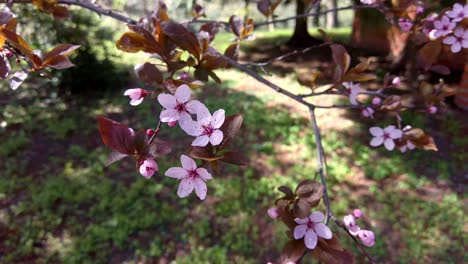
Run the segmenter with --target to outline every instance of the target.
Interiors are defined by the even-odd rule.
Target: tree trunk
[[[297,47],[304,47],[309,46],[316,45],[323,42],[321,40],[313,37],[308,33],[308,21],[307,17],[303,17],[295,19],[295,27],[293,35],[288,42],[287,45]],[[306,6],[303,0],[296,0],[296,15],[300,15],[306,13]]]
[[[337,4],[337,0],[328,0],[330,1],[326,1],[327,6],[327,10],[335,10],[327,13],[326,18],[326,27],[329,28],[335,28],[339,26],[338,13],[336,9],[338,7]]]

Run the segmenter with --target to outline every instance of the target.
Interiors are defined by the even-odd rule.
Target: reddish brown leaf
[[[41,66],[40,68],[51,67],[55,69],[64,69],[69,68],[74,66],[74,65],[67,56],[61,55],[57,55],[45,61],[44,62]]]
[[[417,55],[417,61],[419,66],[426,71],[430,69],[432,65],[436,63],[440,53],[441,53],[442,49],[442,45],[441,41],[437,40],[433,41],[430,41],[425,44],[419,51]]]
[[[112,151],[109,155],[108,160],[106,162],[105,166],[108,166],[126,157],[128,157],[128,155],[123,153]]]
[[[351,60],[350,56],[342,45],[334,44],[330,46],[332,50],[332,55],[334,62],[336,66],[334,74],[333,79],[336,82],[341,82],[342,79],[345,74],[348,70],[350,65]]]
[[[302,181],[301,181],[296,189],[296,194],[299,198],[301,200],[309,204],[309,208],[317,205],[322,197],[324,189],[323,185],[313,180],[304,180]]]
[[[57,19],[66,19],[70,17],[70,14],[67,8],[63,6],[57,5],[54,9],[52,13],[53,17]]]
[[[12,46],[16,48],[25,56],[30,60],[34,67],[35,68],[39,68],[42,63],[41,59],[36,55],[34,54],[29,46],[23,38],[22,38],[14,32],[2,27],[0,27],[0,35],[2,35]]]
[[[135,155],[135,146],[134,142],[133,137],[128,127],[124,125],[110,119],[106,118],[102,116],[98,116],[99,128],[102,139],[105,145],[106,145],[113,150],[122,153],[129,155]]]
[[[154,140],[150,147],[150,149],[149,153],[153,158],[157,158],[168,154],[172,151],[172,147],[171,146],[168,142],[156,140]]]
[[[279,186],[277,189],[281,192],[283,192],[286,196],[287,198],[291,200],[294,199],[294,194],[290,188],[286,186]]]
[[[239,43],[234,43],[227,47],[224,53],[224,55],[232,59],[237,61],[239,56]]]
[[[219,156],[215,156],[213,153],[211,146],[206,146],[208,147],[191,147],[191,149],[189,151],[189,156],[193,157],[194,158],[209,161],[215,161],[221,159],[221,157]]]
[[[257,8],[260,12],[261,13],[266,17],[270,17],[271,13],[271,11],[270,7],[271,3],[270,0],[259,0],[261,1],[257,2]]]
[[[9,74],[11,70],[11,67],[8,59],[7,56],[1,55],[0,56],[0,77],[1,79],[5,79]]]
[[[219,31],[222,26],[220,23],[216,22],[210,22],[205,24],[200,27],[200,31],[204,31],[209,33],[210,38],[210,42],[213,41],[216,35]]]
[[[303,240],[289,240],[284,246],[281,253],[281,262],[282,264],[286,264],[290,262],[294,262],[295,263],[299,261],[303,256],[306,252],[307,248],[306,248]]]
[[[135,68],[135,72],[137,76],[141,81],[147,85],[152,85],[156,83],[162,84],[163,82],[163,75],[161,71],[155,65],[148,62],[145,62],[147,63],[136,65]]]
[[[64,44],[62,44],[57,46],[50,51],[44,55],[44,60],[46,61],[49,59],[59,55],[67,56],[80,47],[80,45]]]
[[[309,216],[311,212],[310,213],[311,206],[305,200],[299,199],[294,202],[293,212],[295,217],[300,218],[305,218]]]
[[[229,22],[231,31],[237,36],[239,37],[241,33],[242,27],[243,29],[243,24],[242,19],[238,16],[234,15],[230,17]]]
[[[224,122],[220,129],[223,133],[224,137],[222,143],[220,144],[224,146],[228,145],[239,131],[241,126],[243,122],[243,116],[239,114],[235,114],[237,115],[233,115],[226,117]]]
[[[325,239],[319,238],[317,246],[314,250],[310,251],[315,258],[321,262],[329,264],[354,264],[355,262],[353,254],[345,250],[339,250],[335,249],[335,246],[329,245]]]
[[[162,51],[152,34],[147,31],[143,28],[138,26],[129,24],[128,27],[130,31],[125,33],[116,43],[117,48],[123,51],[131,53],[142,51],[149,53],[156,53],[162,55]]]
[[[194,56],[198,61],[201,56],[201,48],[197,36],[182,25],[178,23],[171,21],[166,21],[161,24],[161,27],[165,35],[180,48],[188,52]]]

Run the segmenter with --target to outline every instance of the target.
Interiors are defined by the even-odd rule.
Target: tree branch
[[[138,21],[132,19],[129,17],[115,12],[109,9],[106,9],[95,5],[88,1],[84,0],[58,0],[57,2],[60,4],[68,5],[72,5],[79,6],[86,9],[90,10],[100,15],[108,16],[120,21],[131,24],[136,24],[137,22]],[[4,0],[0,0],[0,3],[8,3],[8,2],[12,4],[18,3],[19,4],[28,4],[32,2],[31,0],[14,0],[10,1]]]

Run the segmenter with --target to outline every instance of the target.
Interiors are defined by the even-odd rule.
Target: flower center
[[[384,133],[384,136],[383,134],[384,139],[389,139],[390,137],[389,133]]]
[[[203,135],[206,135],[211,136],[211,135],[214,131],[215,129],[210,125],[206,125],[202,126],[203,131]]]
[[[307,227],[310,228],[314,228],[315,224],[314,222],[310,221],[307,223]]]
[[[445,25],[441,28],[444,30],[448,30],[449,26],[448,28],[448,25]]]
[[[184,103],[177,103],[176,109],[179,113],[182,112],[186,111],[186,107]]]
[[[199,176],[197,172],[195,171],[197,170],[190,170],[189,173],[188,178],[193,179],[197,178]]]

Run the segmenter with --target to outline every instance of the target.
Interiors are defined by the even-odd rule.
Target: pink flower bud
[[[271,207],[273,208],[269,208],[267,212],[269,216],[273,219],[277,219],[279,217],[278,208],[276,207]]]
[[[182,80],[188,78],[189,76],[190,75],[186,72],[184,72],[180,74],[178,78]]]
[[[139,170],[140,174],[146,178],[149,179],[158,169],[158,164],[152,159],[147,159],[143,161],[144,162],[140,165]]]
[[[365,117],[369,118],[373,118],[373,113],[374,115],[375,111],[374,109],[370,107],[366,107],[366,108],[362,110],[361,114]]]
[[[375,243],[375,237],[373,232],[368,230],[361,230],[357,232],[357,235],[361,240],[364,245],[368,247],[372,247]]]
[[[372,100],[372,104],[374,105],[378,105],[381,104],[382,101],[380,97],[374,97]]]
[[[433,114],[437,113],[438,109],[436,106],[430,106],[427,110],[427,111],[429,114]]]
[[[154,130],[152,129],[148,129],[147,128],[146,133],[148,136],[152,136],[154,134]]]
[[[168,124],[171,128],[172,127],[176,126],[177,122],[178,121],[170,121],[172,122],[168,122]]]
[[[363,214],[361,210],[360,209],[357,209],[353,210],[353,216],[356,218],[361,218]]]
[[[401,84],[401,80],[400,77],[396,77],[392,80],[392,84],[395,86],[399,86]]]
[[[14,55],[12,51],[8,49],[6,49],[5,48],[4,53],[7,58],[10,58]]]
[[[425,9],[423,8],[425,7],[419,6],[418,6],[416,10],[416,14],[420,14],[423,13]]]
[[[130,104],[134,106],[141,104],[141,103],[146,95],[150,94],[149,92],[143,89],[139,88],[134,88],[136,89],[129,89],[124,92],[125,97],[126,96],[129,96],[131,100],[130,99]]]

